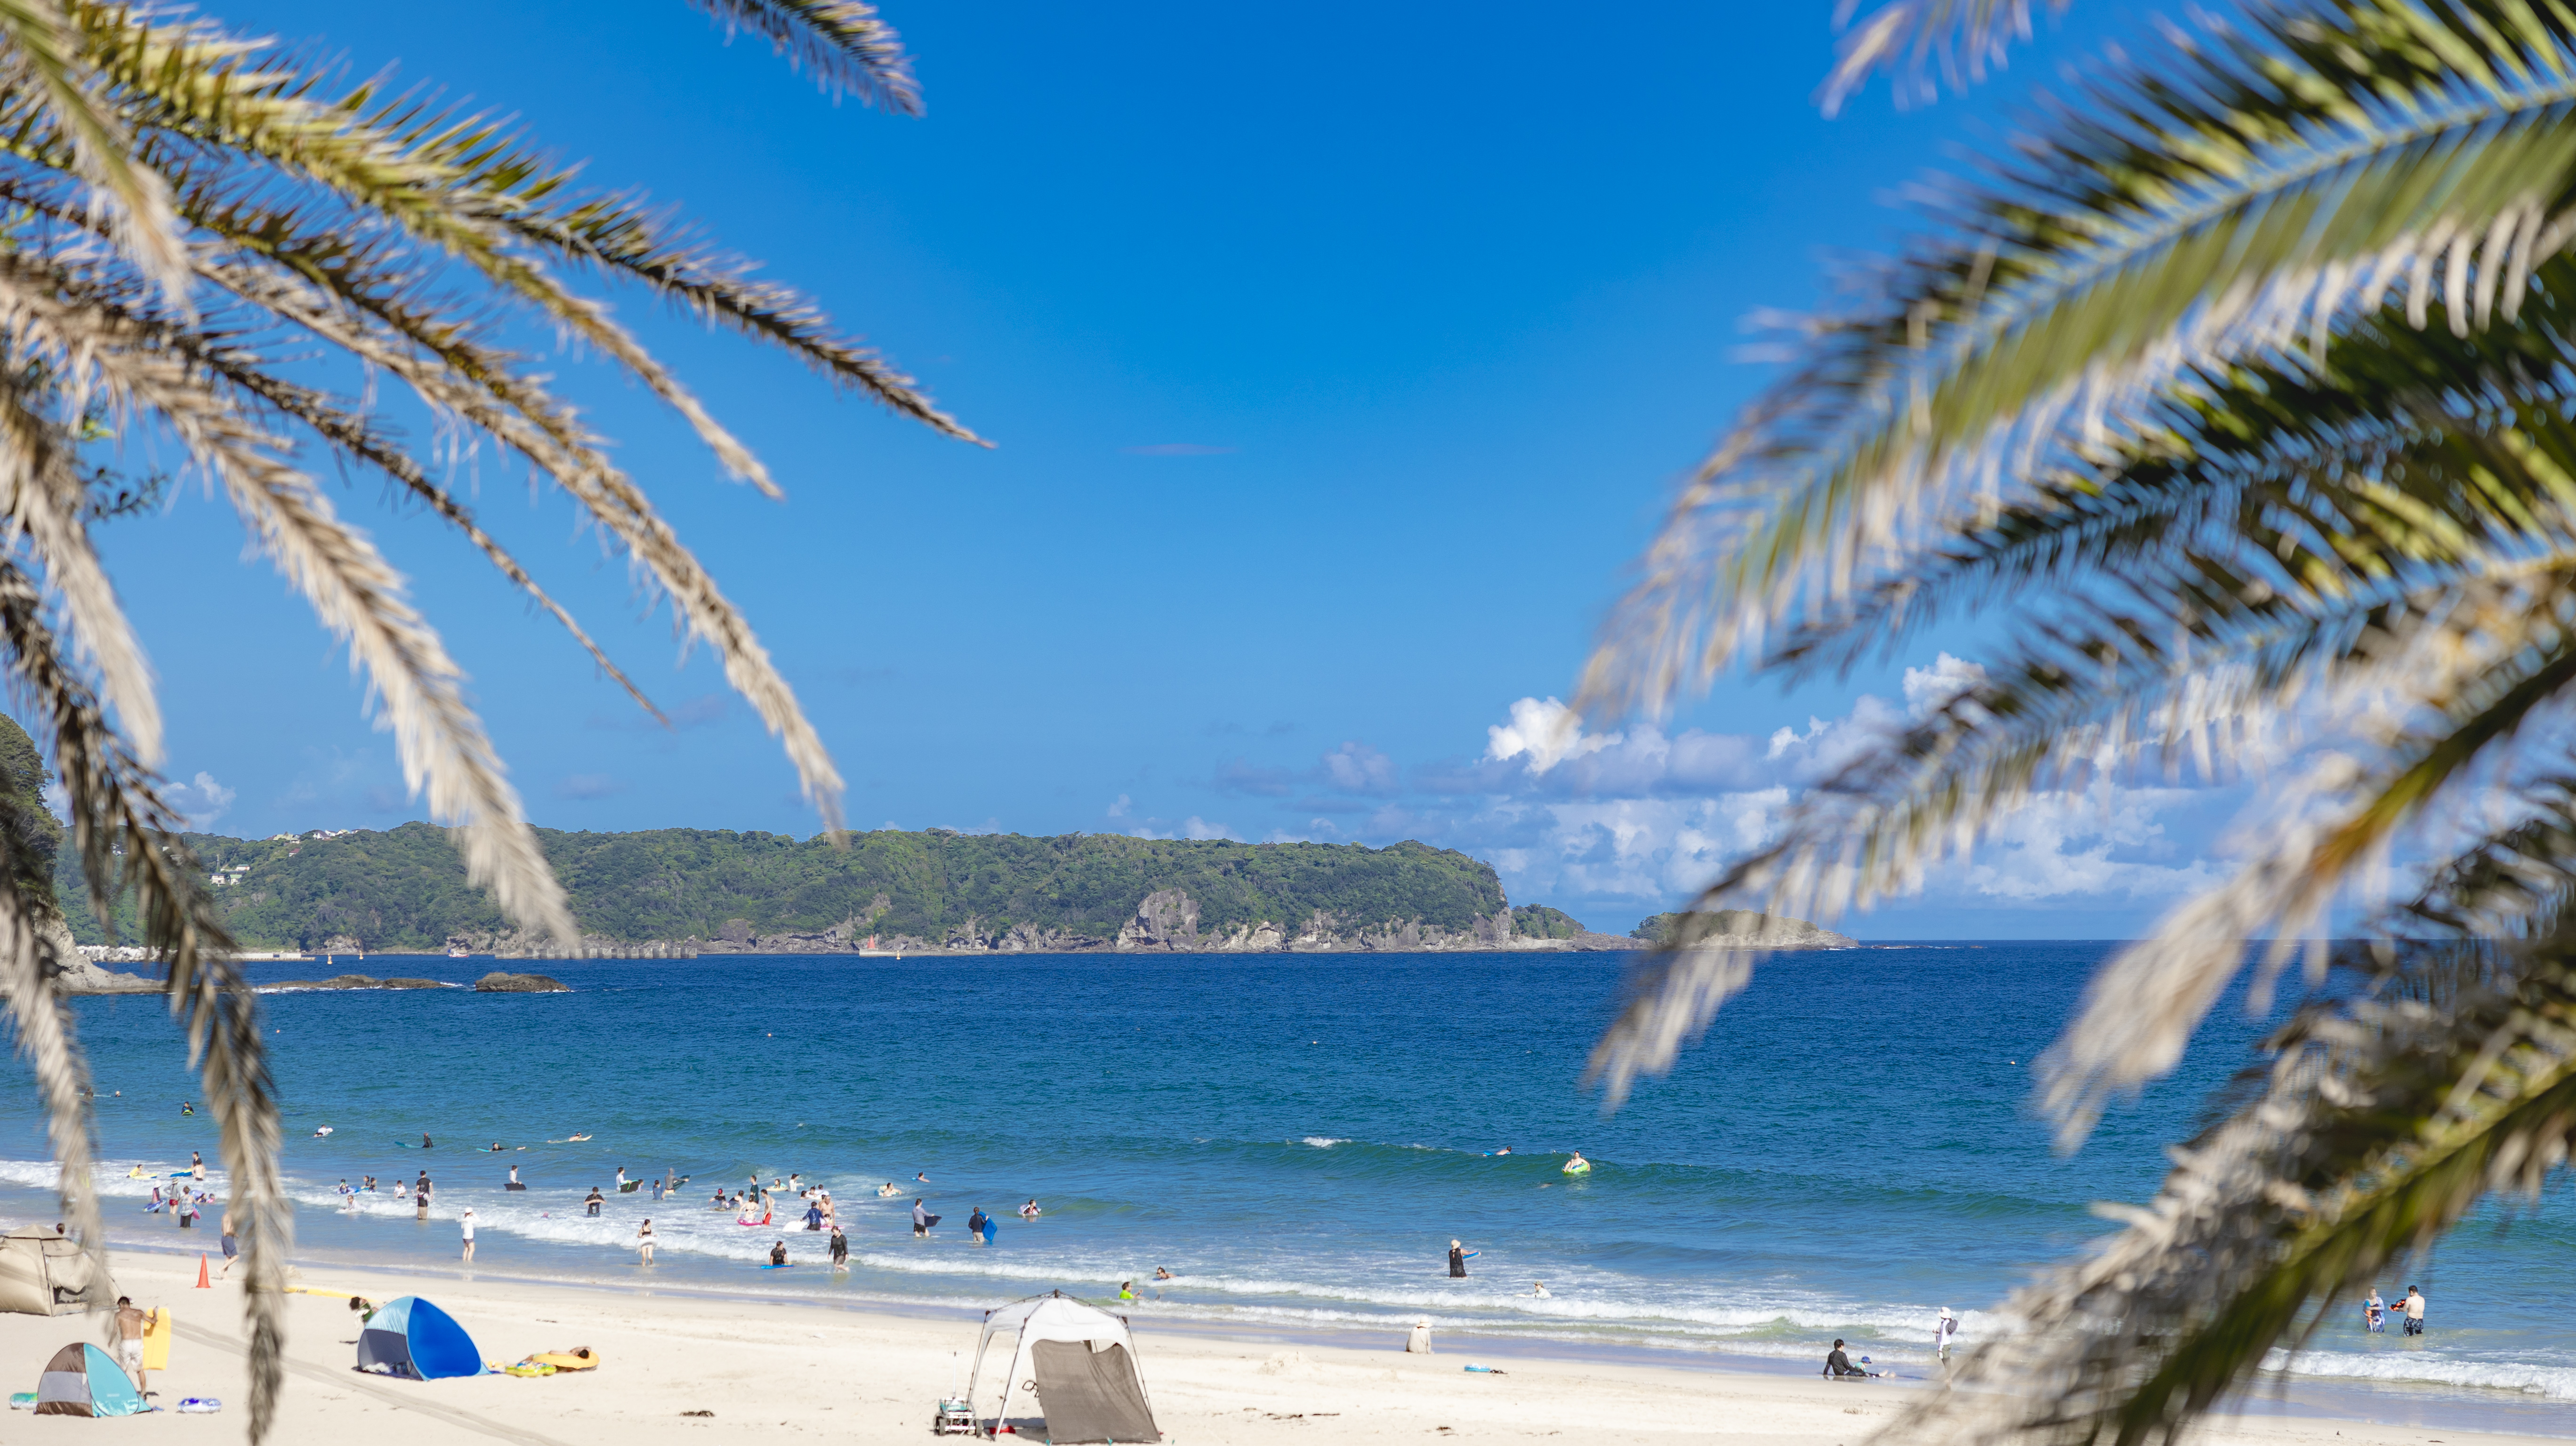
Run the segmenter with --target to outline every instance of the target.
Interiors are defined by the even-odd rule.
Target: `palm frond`
[[[291,1216],[278,1173],[278,1129],[253,996],[228,960],[232,945],[199,881],[203,874],[177,837],[182,821],[153,790],[150,779],[116,735],[96,697],[67,663],[65,648],[47,620],[44,594],[12,561],[0,555],[0,639],[15,686],[34,703],[64,792],[73,845],[79,850],[97,918],[115,918],[110,889],[132,891],[145,943],[166,970],[167,997],[185,1027],[218,1126],[232,1212],[247,1268],[243,1311],[251,1335],[249,1439],[260,1441],[273,1423],[282,1372],[284,1265],[291,1246]]]
[[[401,581],[365,538],[339,522],[327,498],[272,454],[271,444],[184,359],[153,348],[151,333],[119,323],[101,307],[68,305],[56,291],[61,279],[22,254],[0,251],[0,324],[69,372],[93,376],[112,396],[158,416],[219,481],[262,546],[364,668],[395,739],[408,784],[454,832],[473,881],[491,888],[496,904],[514,919],[571,945],[578,942],[561,894],[486,737],[460,691],[461,676],[434,632],[404,599]]]
[[[827,91],[851,94],[889,111],[918,116],[923,112],[919,90],[896,32],[878,17],[874,7],[859,0],[691,0],[694,4],[724,24],[729,34],[738,27],[768,39],[795,66],[812,74]]]
[[[2421,9],[2404,0],[2334,0],[2311,11],[2258,12],[2250,29],[2168,57],[2173,76],[2134,62],[1992,187],[1954,202],[1951,235],[1890,268],[1867,306],[1813,325],[1804,362],[1747,413],[1680,495],[1585,673],[1585,710],[1659,707],[1677,688],[1709,678],[1799,609],[1843,597],[1960,519],[2014,499],[2032,478],[2135,438],[2187,371],[2324,343],[2344,321],[2399,294],[2418,325],[2438,300],[2456,330],[2517,315],[2532,267],[2565,247],[2576,190],[2576,17],[2490,0]]]
[[[2020,1324],[2010,1338],[1971,1357],[1943,1391],[1889,1427],[1892,1440],[2136,1444],[2176,1438],[2191,1419],[2243,1386],[2274,1349],[2295,1346],[2350,1288],[2437,1235],[2495,1190],[2534,1192],[2576,1139],[2576,977],[2566,968],[2573,940],[2555,933],[2508,949],[2472,939],[2381,948],[2346,962],[2370,983],[2346,1001],[2315,1004],[2266,1044],[2272,1058],[2255,1101],[2185,1149],[2154,1203],[2118,1213],[2128,1226],[2075,1265],[2054,1272],[2001,1307]]]
[[[132,128],[114,103],[100,91],[78,28],[56,0],[0,0],[0,72],[17,81],[9,89],[41,95],[43,112],[71,154],[70,170],[90,182],[122,248],[173,303],[185,305],[184,241],[163,179],[137,155]]]
[[[1933,100],[1937,92],[1931,76],[1934,70],[1954,89],[1983,80],[1988,66],[2002,67],[2011,41],[2031,37],[2031,11],[2028,0],[1891,0],[1848,31],[1837,47],[1836,63],[1815,97],[1820,109],[1829,117],[1876,72],[1893,71],[1898,102]],[[1837,27],[1848,25],[1857,0],[1842,0],[1836,12]],[[2052,8],[2062,10],[2066,0],[2053,0]]]

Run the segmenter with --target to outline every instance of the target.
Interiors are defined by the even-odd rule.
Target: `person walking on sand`
[[[1946,1359],[1951,1351],[1959,1322],[1948,1307],[1940,1307],[1934,1326],[1934,1342],[1936,1350],[1936,1359]]]
[[[219,1276],[228,1279],[229,1272],[238,1256],[238,1245],[233,1214],[227,1205],[224,1209],[220,1220],[221,1250],[226,1262]]]
[[[1466,1278],[1468,1274],[1461,1241],[1453,1238],[1450,1245],[1448,1255],[1448,1274],[1450,1278]]]
[[[849,1247],[845,1233],[836,1225],[832,1230],[829,1244],[830,1260],[833,1270],[844,1270],[848,1268]]]
[[[462,1260],[469,1265],[475,1258],[475,1211],[469,1206],[460,1217],[462,1244]]]
[[[2403,1305],[2406,1318],[2403,1333],[2408,1336],[2420,1336],[2424,1334],[2424,1322],[2427,1304],[2426,1298],[2416,1286],[2410,1284]]]
[[[119,1296],[114,1317],[118,1337],[120,1361],[139,1394],[150,1394],[146,1388],[146,1374],[143,1368],[143,1340],[146,1324],[146,1313],[135,1307],[129,1297]]]
[[[636,1239],[641,1264],[650,1266],[653,1262],[655,1233],[649,1216],[641,1222]]]

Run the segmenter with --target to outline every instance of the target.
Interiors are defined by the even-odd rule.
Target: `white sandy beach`
[[[293,1445],[398,1439],[407,1445],[509,1441],[529,1446],[706,1441],[747,1428],[874,1442],[927,1437],[936,1399],[954,1390],[976,1337],[976,1323],[706,1297],[310,1267],[297,1284],[384,1299],[413,1292],[434,1300],[466,1326],[487,1358],[506,1361],[534,1351],[589,1346],[605,1359],[599,1371],[534,1380],[499,1376],[421,1383],[354,1372],[356,1320],[340,1298],[290,1296],[290,1369],[277,1441]],[[1393,1338],[1383,1347],[1254,1344],[1139,1328],[1138,1347],[1157,1417],[1168,1441],[1193,1446],[1355,1439],[1531,1441],[1563,1436],[1642,1440],[1720,1439],[1752,1446],[1856,1446],[1902,1405],[1904,1387],[1847,1387],[1753,1371],[1482,1356],[1467,1342],[1447,1343],[1432,1357],[1407,1357]],[[157,1405],[208,1394],[227,1403],[219,1416],[160,1414],[111,1422],[10,1415],[9,1440],[109,1432],[208,1441],[240,1439],[247,1396],[237,1286],[194,1289],[194,1260],[128,1252],[114,1257],[121,1289],[140,1304],[172,1306],[180,1328],[168,1371],[152,1378]],[[2275,1446],[2473,1446],[2542,1438],[2292,1417],[2226,1419],[2207,1430],[2207,1441]],[[97,1318],[0,1315],[0,1372],[11,1390],[30,1390],[49,1353],[73,1339],[102,1339]],[[1467,1374],[1467,1361],[1501,1365],[1502,1375]]]

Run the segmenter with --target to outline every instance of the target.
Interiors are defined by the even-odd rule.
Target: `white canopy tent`
[[[1046,1439],[1052,1442],[1154,1442],[1160,1439],[1135,1359],[1133,1339],[1126,1320],[1058,1292],[1017,1302],[987,1313],[968,1387],[969,1407],[976,1398],[989,1349],[997,1336],[1009,1335],[1013,1351],[994,1418],[995,1430],[1008,1421],[1012,1403],[1030,1404],[1032,1396],[1047,1424]]]

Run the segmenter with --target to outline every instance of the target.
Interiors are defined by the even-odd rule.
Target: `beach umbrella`
[[[461,1325],[433,1303],[407,1295],[388,1302],[367,1319],[359,1337],[356,1362],[359,1370],[423,1380],[480,1375],[487,1371],[480,1353]]]
[[[62,1347],[46,1365],[38,1387],[35,1413],[87,1417],[102,1417],[141,1414],[149,1409],[124,1371],[107,1352],[95,1344],[75,1343]]]

